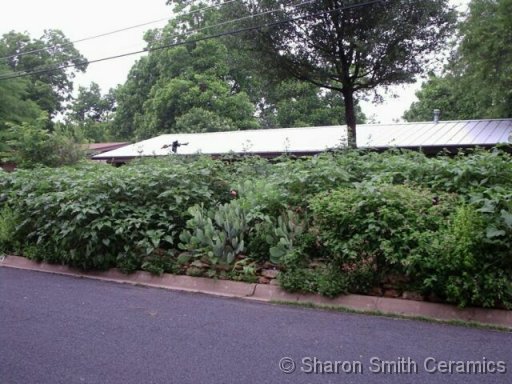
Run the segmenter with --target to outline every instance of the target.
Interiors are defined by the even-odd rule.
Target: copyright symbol
[[[279,368],[282,372],[286,374],[290,374],[294,372],[296,368],[296,365],[293,359],[289,357],[284,357],[280,359],[279,364]]]

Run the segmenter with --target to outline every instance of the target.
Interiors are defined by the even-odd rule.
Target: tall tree
[[[80,86],[78,90],[78,96],[74,99],[70,108],[71,112],[71,116],[74,120],[81,121],[89,119],[98,122],[109,121],[115,105],[115,99],[113,95],[113,89],[105,95],[102,95],[101,89],[97,83],[92,82],[89,87]]]
[[[145,38],[150,48],[157,48],[164,44],[189,41],[187,44],[168,49],[157,49],[138,61],[132,68],[125,84],[116,91],[117,108],[114,123],[114,130],[121,138],[146,137],[162,132],[199,132],[217,130],[341,124],[345,122],[344,107],[339,93],[317,87],[285,74],[274,65],[263,65],[260,53],[254,50],[253,44],[236,36],[230,36],[197,42],[193,41],[223,31],[227,28],[237,28],[240,23],[226,23],[231,19],[238,19],[242,13],[230,17],[225,11],[229,4],[221,7],[214,7],[189,14],[217,2],[200,0],[194,1],[173,0],[167,2],[173,6],[176,17],[162,30],[147,31]],[[360,109],[356,107],[357,121],[361,123],[365,119]]]
[[[282,82],[276,86],[272,93],[275,109],[276,125],[279,127],[293,127],[314,126],[339,125],[344,123],[344,110],[342,96],[337,92],[329,90],[322,90],[312,84],[307,82],[299,81],[293,79]],[[357,123],[362,123],[367,120],[358,105],[356,107],[356,117]]]
[[[115,99],[114,90],[111,89],[107,94],[103,95],[98,84],[92,82],[89,87],[80,86],[76,98],[74,98],[69,109],[68,119],[68,123],[80,128],[85,138],[97,142],[109,141],[111,137],[111,124],[113,119],[115,108]]]
[[[163,50],[155,50],[139,61],[132,69],[125,84],[116,91],[118,105],[114,126],[117,134],[121,137],[133,135],[140,139],[149,137],[164,132],[196,132],[218,130],[258,128],[258,124],[254,114],[254,106],[246,92],[239,88],[230,71],[230,56],[224,44],[218,40],[207,40]],[[214,8],[209,11],[175,18],[162,30],[149,31],[145,36],[149,48],[157,48],[164,42],[184,41],[184,37],[176,37],[184,30],[201,28],[215,21],[218,13]],[[193,39],[206,34],[198,34],[189,39]]]
[[[404,118],[410,121],[429,119],[434,108],[440,109],[444,119],[499,118],[512,117],[512,0],[472,0],[470,4],[470,11],[467,17],[461,21],[459,26],[460,36],[460,44],[453,54],[450,62],[446,67],[442,76],[433,76],[425,83],[417,94],[419,100],[411,105],[410,109],[404,114]]]
[[[87,66],[85,57],[81,55],[66,36],[60,30],[46,30],[41,38],[35,40],[25,33],[19,33],[12,31],[2,36],[0,44],[5,62],[13,72],[32,73],[29,77],[29,85],[27,89],[27,98],[35,102],[52,117],[64,110],[65,102],[70,101],[73,88],[73,79],[77,71],[84,72]],[[70,65],[75,65],[75,67],[63,68]]]
[[[130,119],[136,138],[146,138],[163,132],[204,131],[209,122],[217,122],[205,130],[222,130],[256,128],[257,122],[254,116],[254,107],[246,93],[240,90],[233,90],[226,61],[228,54],[225,47],[219,41],[209,40],[186,46],[181,46],[163,51],[150,53],[149,58],[140,62],[137,70],[133,71],[125,85],[117,92],[119,108],[116,115],[117,127],[125,116]],[[133,94],[126,93],[126,89],[133,88],[142,81],[142,88]],[[145,67],[154,65],[156,71],[146,71]],[[132,75],[141,73],[142,79]],[[193,119],[191,113],[196,115]],[[186,121],[188,126],[183,125]]]
[[[430,75],[428,81],[422,84],[421,88],[416,94],[418,101],[412,103],[408,110],[404,113],[403,118],[408,121],[431,121],[433,117],[433,113],[434,109],[439,109],[441,113],[441,119],[446,120],[472,119],[485,117],[482,114],[482,110],[487,109],[488,100],[480,98],[476,92],[468,92],[468,87],[472,87],[467,78],[449,73],[447,73],[442,76]]]
[[[11,135],[9,129],[14,124],[19,124],[35,122],[37,119],[45,114],[34,101],[27,99],[27,91],[28,83],[26,79],[18,78],[6,80],[0,80],[0,162],[9,157],[9,147],[8,142]],[[0,73],[12,73],[8,67],[0,63]],[[2,53],[0,48],[0,55]]]
[[[463,37],[460,50],[460,61],[457,70],[466,77],[474,84],[479,84],[474,89],[484,98],[489,98],[489,107],[485,113],[489,116],[504,117],[512,117],[512,0],[472,0],[470,4],[470,12],[468,18],[459,26]]]
[[[27,98],[28,93],[27,89],[29,85],[27,79],[17,78],[14,79],[0,80],[0,132],[6,129],[9,123],[20,123],[34,121],[44,113],[35,102]],[[6,66],[0,64],[0,73],[13,73]]]
[[[117,87],[114,92],[115,98],[117,104],[116,113],[113,122],[113,133],[115,137],[126,140],[130,140],[136,137],[137,123],[143,111],[144,102],[149,98],[150,92],[160,75],[156,59],[150,54],[147,56],[143,57],[136,62],[130,70],[126,80],[124,84]]]
[[[404,0],[358,1],[325,0],[292,7],[286,0],[261,0],[256,2],[246,1],[242,3],[243,7],[232,5],[230,14],[259,14],[267,12],[265,17],[257,17],[257,24],[272,24],[267,28],[247,33],[246,38],[262,56],[261,66],[280,68],[284,73],[327,89],[343,94],[345,119],[348,129],[349,146],[356,146],[356,121],[355,94],[382,86],[413,82],[416,74],[422,72],[428,55],[438,49],[451,31],[457,15],[448,4],[448,0]],[[279,8],[284,12],[270,12]]]

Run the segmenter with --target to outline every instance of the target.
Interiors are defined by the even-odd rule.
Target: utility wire
[[[250,27],[229,31],[180,42],[145,49],[108,57],[88,61],[86,60],[78,63],[59,66],[53,68],[34,71],[16,74],[10,76],[0,77],[0,81],[10,79],[28,76],[34,74],[45,73],[77,66],[85,64],[89,64],[112,60],[133,55],[160,50],[203,41],[230,35],[236,35],[242,33],[283,24],[335,12],[347,10],[371,5],[385,1],[386,0],[370,0],[354,4],[339,7],[328,10],[306,15],[299,16],[278,21]]]
[[[173,39],[179,37],[185,37],[193,33],[217,27],[248,19],[255,18],[255,17],[273,13],[284,10],[280,8],[278,9],[268,10],[263,12],[246,16],[239,18],[200,28],[196,29],[190,29],[190,30],[166,37],[166,39]],[[317,0],[310,0],[303,3],[297,4],[292,6],[296,8],[305,5],[315,2]],[[2,80],[2,76],[6,75],[21,74],[26,72],[19,71],[12,73],[0,73],[0,80]],[[40,71],[38,73],[43,73],[41,71],[45,70],[45,68],[55,68],[51,65],[47,65],[46,67],[42,66],[40,69],[31,71],[33,75],[34,73],[33,71]],[[94,62],[97,60],[83,61],[82,62],[73,64],[76,66]],[[212,7],[205,7],[197,10],[191,13],[202,10],[207,9]],[[67,61],[80,58],[77,55],[76,57],[72,57]],[[39,51],[51,48],[50,47],[37,50]],[[187,14],[182,14],[177,17],[181,17]],[[160,41],[164,38],[161,38],[155,41]],[[239,0],[231,0],[230,2],[237,1]],[[60,67],[57,69],[66,68],[64,67]],[[226,4],[229,2],[225,2],[221,4]],[[148,51],[148,48],[145,48],[145,51]]]
[[[18,57],[39,52],[68,46],[83,42],[92,40],[103,37],[150,25],[165,21],[169,21],[172,19],[168,18],[163,18],[154,20],[139,24],[130,26],[96,35],[86,37],[76,40],[62,44],[58,44],[28,51],[24,51],[4,57],[0,57],[0,60],[7,60]],[[229,0],[222,3],[217,4],[201,8],[196,9],[188,12],[177,15],[177,17],[181,17],[195,14],[196,13],[210,9],[223,6],[240,0]]]
[[[168,37],[165,37],[166,40],[170,40],[181,37],[186,37],[192,33],[195,33],[209,29],[210,29],[253,18],[281,11],[285,11],[281,8],[278,8],[242,17],[226,21],[213,25],[211,25],[195,29],[191,29],[187,31],[172,35]],[[70,66],[77,66],[96,62],[96,60],[88,60],[86,61],[82,60],[82,61],[73,65],[69,65],[66,67],[62,67],[57,65],[58,68],[56,68],[52,65],[42,66],[38,69],[34,69],[31,73],[44,73],[43,71],[48,68],[49,69],[55,68],[54,70],[66,68]],[[18,74],[22,74],[26,72],[19,71],[12,73],[0,73],[0,80],[2,80],[2,76],[6,75],[10,76]],[[318,0],[310,0],[305,2],[291,6],[297,8],[301,6],[313,3]],[[76,59],[81,59],[78,56],[69,58],[68,61]],[[145,47],[144,51],[149,51],[151,50]],[[163,40],[163,38],[159,38],[161,39],[156,40],[157,42]]]
[[[271,14],[277,12],[283,12],[285,9],[277,8],[279,9],[274,9],[254,14],[252,14],[242,17],[230,20],[225,21],[217,24],[212,25],[208,25],[197,29],[193,29],[167,37],[165,39],[170,40],[179,37],[185,37],[190,34],[214,28],[219,27],[237,22],[265,15]],[[297,4],[290,6],[296,8],[313,3],[318,0],[310,0]],[[164,38],[159,38],[157,41],[163,40]]]

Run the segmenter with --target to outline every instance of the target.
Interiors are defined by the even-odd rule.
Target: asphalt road
[[[298,308],[139,287],[4,268],[0,268],[0,384],[115,383],[123,384],[178,383],[463,383],[512,383],[512,334],[453,326]],[[466,373],[446,373],[451,360],[463,363],[452,363],[452,368]],[[293,373],[282,373],[279,364],[281,360],[283,370],[295,368]],[[479,366],[488,373],[470,373]]]

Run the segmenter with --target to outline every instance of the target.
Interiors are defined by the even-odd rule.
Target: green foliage
[[[245,249],[244,239],[249,229],[246,219],[246,214],[237,201],[234,200],[229,203],[221,205],[207,211],[201,206],[194,206],[189,209],[189,214],[193,217],[187,221],[187,229],[180,234],[180,248],[189,251],[195,256],[207,256],[210,262],[215,264],[219,262],[231,264],[237,256],[244,253]]]
[[[0,209],[0,255],[7,252],[14,250],[14,246],[13,242],[14,234],[16,229],[16,225],[18,221],[16,214],[14,210],[8,207],[3,207],[5,208]]]
[[[28,80],[21,78],[5,80],[0,81],[0,135],[4,135],[9,123],[19,124],[25,122],[34,122],[43,112],[33,100],[27,100],[28,86]],[[3,74],[11,74],[12,70],[0,62],[0,72]],[[0,151],[5,150],[0,144]],[[0,54],[3,54],[0,48]]]
[[[424,292],[433,293],[449,302],[457,303],[462,306],[471,305],[490,307],[501,305],[512,308],[512,282],[510,278],[510,249],[505,255],[500,248],[500,241],[496,242],[496,237],[507,238],[508,244],[512,237],[510,232],[491,230],[487,225],[485,215],[470,204],[457,207],[444,231],[434,238],[428,239],[429,254],[422,258],[412,258],[411,267],[415,280]]]
[[[311,196],[317,193],[341,186],[352,181],[352,177],[345,167],[336,165],[338,159],[335,155],[328,154],[316,157],[308,161],[284,159],[275,166],[276,170],[273,176],[276,183],[288,192],[288,201],[291,205],[305,207],[307,197]]]
[[[369,280],[369,287],[378,283],[390,273],[407,274],[409,259],[428,252],[422,246],[421,239],[428,234],[437,232],[442,227],[451,207],[456,201],[449,195],[436,195],[429,191],[402,185],[381,185],[363,184],[354,189],[343,189],[317,195],[310,202],[315,224],[318,228],[320,238],[332,261],[348,274],[359,273],[362,269]]]
[[[129,74],[126,84],[116,91],[118,106],[113,128],[120,130],[117,134],[125,138],[135,135],[139,138],[146,138],[167,132],[209,132],[223,130],[259,128],[254,115],[254,106],[246,93],[233,87],[233,79],[229,72],[229,55],[224,44],[218,40],[208,40],[188,45],[153,52],[136,64]],[[149,47],[162,45],[159,39],[171,39],[179,30],[180,20],[172,20],[158,37],[151,34],[146,35]]]
[[[404,114],[404,119],[408,121],[431,121],[433,118],[433,113],[434,109],[438,109],[442,112],[440,118],[443,120],[479,119],[492,116],[483,113],[482,108],[476,108],[477,104],[485,101],[480,99],[478,94],[472,92],[468,92],[468,86],[467,81],[460,76],[449,74],[444,75],[446,76],[438,77],[432,74],[416,94],[419,101],[413,102],[409,108]]]
[[[175,273],[179,271],[177,264],[177,260],[175,256],[175,252],[172,250],[164,250],[160,248],[143,258],[140,269],[151,273],[155,275],[160,275],[163,273]],[[136,265],[135,268],[128,268],[128,272],[129,271],[136,269]]]
[[[140,127],[137,132],[138,138],[147,138],[163,132],[193,132],[197,130],[211,131],[220,130],[257,128],[257,124],[253,117],[253,108],[247,95],[242,92],[231,94],[229,85],[222,79],[212,75],[196,74],[189,75],[184,74],[175,78],[162,80],[154,85],[148,98],[144,103],[144,114],[137,116]],[[200,48],[199,43],[196,49]]]
[[[176,131],[181,132],[208,132],[225,131],[236,130],[237,128],[235,124],[231,119],[220,116],[213,112],[200,108],[194,107],[176,119]]]
[[[445,119],[491,118],[507,118],[512,117],[512,78],[511,74],[512,62],[512,47],[510,43],[512,36],[512,23],[510,15],[512,14],[512,0],[472,0],[469,4],[469,14],[459,25],[461,43],[453,54],[449,64],[445,68],[444,75],[440,77],[431,77],[417,94],[419,101],[412,104],[410,108],[403,116],[409,121],[431,120],[433,108],[440,108]]]
[[[68,124],[77,127],[82,130],[84,138],[96,142],[107,142],[112,138],[111,123],[113,116],[115,101],[114,91],[111,89],[107,94],[103,95],[99,86],[93,82],[88,88],[79,86],[78,95],[73,101],[70,107],[70,112],[68,116]]]
[[[253,222],[251,230],[249,234],[248,251],[252,258],[263,260],[269,260],[275,264],[281,264],[284,257],[291,253],[293,253],[303,249],[307,238],[306,227],[307,229],[307,220],[296,213],[292,211],[284,211],[278,217],[270,216],[260,216],[260,219]]]
[[[84,122],[82,121],[90,120],[98,122],[104,121],[108,121],[114,105],[114,99],[112,93],[102,95],[101,90],[98,84],[92,82],[88,88],[80,86],[78,90],[78,95],[73,101],[71,108],[71,118],[74,120]]]
[[[155,60],[149,55],[148,57],[143,57],[135,63],[128,74],[127,81],[123,85],[116,88],[114,92],[117,105],[116,113],[113,122],[113,132],[116,138],[127,140],[134,138],[137,125],[136,122],[143,109],[143,104],[147,99],[150,91],[156,81],[159,72],[157,68]]]
[[[497,149],[492,151],[474,151],[465,155],[428,157],[420,153],[407,151],[391,151],[384,153],[342,151],[299,160],[283,157],[272,162],[253,157],[218,160],[200,156],[141,160],[119,168],[98,164],[82,164],[54,169],[40,168],[0,174],[0,245],[4,250],[20,252],[27,257],[89,269],[101,269],[115,266],[127,272],[140,269],[157,274],[168,272],[256,282],[260,270],[271,261],[280,271],[280,284],[287,289],[333,296],[345,292],[367,292],[392,284],[395,290],[415,291],[463,306],[512,307],[512,159],[510,153]]]
[[[318,293],[328,297],[334,297],[343,293],[347,293],[349,289],[349,282],[348,275],[342,273],[333,265],[321,265],[315,268],[309,268],[305,262],[305,256],[299,252],[293,252],[287,254],[282,261],[286,266],[286,270],[280,273],[278,278],[281,286],[288,291],[292,292],[313,293]]]
[[[272,245],[269,249],[270,259],[273,263],[279,264],[284,256],[289,253],[294,251],[297,243],[305,231],[305,223],[299,215],[289,210],[277,218],[277,224],[273,231],[274,241],[269,243]]]
[[[468,18],[462,23],[460,28],[463,36],[460,49],[461,61],[459,65],[463,68],[459,70],[467,80],[466,83],[471,86],[470,91],[477,93],[480,103],[476,106],[481,107],[482,117],[512,117],[512,76],[511,72],[512,60],[512,48],[510,43],[512,36],[512,0],[472,0],[470,4],[470,10]]]
[[[260,218],[265,219],[261,215],[275,215],[287,208],[286,201],[286,190],[278,185],[262,178],[261,175],[250,175],[245,168],[246,163],[250,163],[250,168],[254,169],[261,166],[268,166],[268,163],[264,165],[244,161],[236,165],[244,168],[238,170],[239,176],[245,179],[242,183],[236,185],[234,189],[240,200],[240,204],[247,209],[250,220]]]
[[[8,205],[17,211],[19,221],[15,238],[26,246],[37,245],[41,252],[38,256],[46,260],[56,261],[82,268],[108,268],[116,265],[125,270],[135,270],[154,253],[177,246],[178,235],[185,226],[188,207],[201,202],[222,201],[228,197],[226,184],[220,176],[221,169],[218,163],[198,161],[190,163],[162,161],[119,168],[103,165],[83,165],[77,168],[39,169],[33,172],[19,171],[2,178],[0,189],[6,193]]]
[[[227,7],[225,12],[231,16],[243,14],[264,14],[263,19],[273,27],[248,32],[242,36],[261,56],[260,62],[264,67],[280,69],[282,76],[291,74],[296,78],[339,93],[343,96],[346,123],[348,127],[348,141],[350,146],[355,147],[356,140],[356,111],[355,94],[382,86],[413,82],[414,76],[423,71],[428,53],[434,52],[450,34],[455,21],[455,13],[446,0],[418,0],[413,2],[398,0],[393,0],[358,6],[356,2],[331,1],[307,4],[300,7],[300,17],[283,23],[284,13],[271,11],[288,5],[286,1],[275,0],[237,4]]]
[[[275,121],[273,125],[284,128],[290,127],[340,125],[345,123],[345,114],[342,94],[329,90],[322,90],[310,83],[294,80],[286,80],[271,87],[268,91],[267,102],[272,103],[275,113]],[[356,107],[356,117],[357,123],[365,123],[365,117],[360,108]]]
[[[163,29],[146,32],[145,39],[149,47],[160,47],[163,42],[178,41],[176,36],[189,29],[201,29],[190,38],[191,43],[163,50],[157,49],[138,61],[132,68],[125,83],[115,91],[117,106],[112,132],[121,139],[146,138],[168,132],[207,132],[278,127],[341,124],[345,123],[345,111],[341,94],[327,89],[320,89],[316,86],[293,77],[288,72],[285,76],[275,65],[262,65],[260,52],[254,51],[251,42],[236,36],[227,36],[223,38],[196,42],[191,42],[213,33],[222,32],[225,28],[214,27],[219,23],[225,24],[226,19],[239,18],[243,11],[234,3],[218,9],[212,8],[193,14],[179,15],[186,5],[188,11],[203,7],[202,1],[192,1],[185,5],[181,2],[172,2],[176,16]],[[366,119],[357,104],[355,110],[358,122],[362,122]],[[232,17],[224,11],[237,13],[236,17]]]
[[[25,90],[27,99],[35,103],[50,116],[54,117],[57,113],[63,111],[65,102],[70,101],[73,88],[72,80],[78,71],[84,72],[87,67],[87,62],[66,36],[61,31],[49,29],[39,38],[31,38],[27,33],[18,33],[14,31],[4,34],[0,40],[0,51],[3,56],[9,56],[7,64],[13,72],[38,72],[29,76]],[[51,71],[39,71],[49,67],[56,69]],[[20,56],[16,55],[20,52],[31,52]]]
[[[63,131],[57,129],[50,133],[45,127],[47,124],[47,118],[42,117],[33,123],[23,123],[20,125],[11,124],[9,129],[4,135],[6,139],[4,151],[0,156],[0,159],[15,162],[19,168],[33,168],[39,166],[57,167],[58,166],[74,164],[83,159],[85,155],[79,144],[71,137]]]

